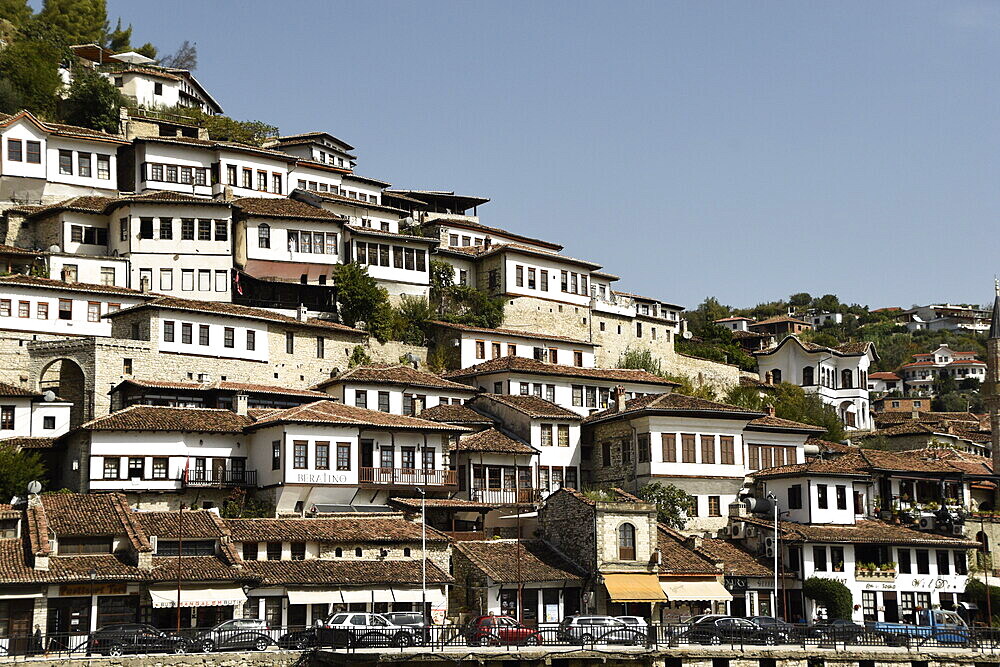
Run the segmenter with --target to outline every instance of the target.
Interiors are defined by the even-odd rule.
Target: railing
[[[360,467],[359,484],[371,486],[394,485],[411,486],[447,486],[456,484],[456,471],[415,468]]]
[[[130,117],[137,118],[141,118],[194,126],[201,126],[202,122],[196,119],[184,115],[161,111],[154,109],[149,109],[142,107],[134,106],[128,108],[128,113]]]
[[[565,653],[607,647],[637,655],[683,647],[704,646],[708,651],[722,647],[743,652],[778,647],[791,651],[801,650],[804,657],[816,655],[816,649],[841,650],[880,648],[879,653],[895,656],[909,656],[931,648],[953,648],[971,655],[995,654],[1000,645],[1000,629],[985,627],[935,629],[911,626],[894,630],[877,630],[871,625],[782,625],[765,627],[670,624],[597,626],[572,626],[527,623],[516,627],[452,624],[421,626],[291,626],[232,629],[195,628],[113,632],[32,634],[0,637],[0,659],[23,660],[26,656],[85,660],[105,656],[200,653],[221,653],[274,650],[352,652],[363,649],[399,653],[419,655],[429,650],[465,656],[476,650],[532,651],[563,647]]]
[[[182,473],[179,478],[184,487],[208,487],[212,486],[225,487],[253,487],[257,485],[257,472],[253,470],[235,470],[231,469],[221,470],[188,470]]]
[[[536,489],[483,489],[472,489],[470,492],[470,500],[477,502],[512,505],[513,504],[531,504],[540,502],[541,498],[540,491]]]

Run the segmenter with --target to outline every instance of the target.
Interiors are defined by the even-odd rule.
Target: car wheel
[[[769,634],[764,637],[764,644],[769,646],[773,646],[777,644],[777,639],[775,635]]]
[[[176,643],[171,646],[171,652],[178,655],[188,653],[188,647],[186,642],[181,641]]]
[[[269,639],[261,637],[254,641],[253,649],[257,651],[265,651],[270,644]]]
[[[502,642],[500,636],[493,634],[492,634],[481,637],[481,645],[492,646],[499,646]]]
[[[541,644],[541,636],[538,634],[533,634],[524,639],[520,644],[527,646],[537,646]]]
[[[294,648],[301,650],[304,650],[310,647],[311,643],[307,636],[302,636],[297,639],[294,643]]]
[[[722,642],[722,638],[718,635],[712,635],[709,639],[709,644],[714,645],[720,645]]]
[[[630,638],[629,644],[635,646],[640,646],[645,645],[646,641],[646,637],[639,633],[634,633]]]
[[[408,633],[402,632],[398,632],[393,638],[390,644],[393,648],[407,648],[412,645],[412,638]]]
[[[589,634],[584,634],[579,638],[580,644],[594,644],[594,637]]]
[[[206,639],[201,642],[200,647],[203,652],[208,653],[214,651],[215,647],[214,642],[210,639]]]
[[[114,657],[122,656],[124,654],[124,650],[123,646],[119,644],[111,645],[106,654],[107,655]]]

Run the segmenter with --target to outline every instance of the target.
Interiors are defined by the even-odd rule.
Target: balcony
[[[440,486],[452,486],[456,484],[456,471],[452,470],[417,469],[401,468],[361,467],[359,475],[359,485],[369,487],[381,487]]]
[[[188,470],[181,474],[179,478],[183,487],[255,487],[257,483],[257,472],[253,470],[235,470],[231,469],[221,470],[209,470]]]
[[[894,581],[897,574],[895,567],[884,566],[868,567],[859,566],[856,567],[855,574],[856,581],[864,581],[868,582],[881,581]]]
[[[506,505],[525,504],[533,504],[541,501],[541,496],[540,491],[536,489],[481,489],[473,489],[469,492],[470,500],[477,502]]]

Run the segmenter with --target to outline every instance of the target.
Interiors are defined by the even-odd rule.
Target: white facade
[[[946,344],[941,344],[934,352],[913,355],[913,361],[900,367],[898,373],[902,378],[907,390],[913,392],[932,393],[934,382],[940,377],[951,377],[958,383],[968,378],[982,382],[986,380],[986,363],[978,359],[974,351],[954,351]]]
[[[527,336],[518,336],[516,332],[509,330],[463,330],[443,327],[459,344],[461,368],[466,368],[490,359],[506,356],[516,356],[541,360],[550,363],[591,368],[595,367],[594,344],[582,341],[570,341],[554,338]]]
[[[122,287],[127,287],[129,282],[129,263],[127,259],[121,257],[99,256],[87,256],[78,254],[56,253],[48,253],[47,257],[49,270],[49,279]]]
[[[71,404],[61,400],[57,397],[50,402],[40,395],[30,396],[0,396],[0,439],[15,437],[32,437],[55,438],[69,432]]]
[[[111,336],[111,324],[103,315],[143,302],[147,297],[130,290],[104,291],[98,286],[88,289],[88,285],[74,285],[53,281],[51,285],[30,285],[8,280],[0,281],[0,329],[15,331],[74,336]]]
[[[181,354],[264,362],[269,361],[269,348],[268,327],[264,322],[243,318],[236,318],[176,310],[158,310],[158,328],[159,332],[158,351],[165,353]]]
[[[475,393],[471,388],[467,391],[443,389],[416,386],[404,387],[392,384],[342,382],[328,387],[326,391],[345,404],[394,414],[418,416],[420,411],[443,404],[461,404],[472,397]]]

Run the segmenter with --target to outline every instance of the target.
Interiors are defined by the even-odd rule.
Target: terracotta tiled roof
[[[3,244],[0,244],[0,255],[14,255],[37,256],[41,254],[40,252]]]
[[[231,410],[207,408],[188,408],[140,405],[134,405],[81,425],[80,429],[96,431],[169,431],[219,433],[240,433],[254,421],[250,417],[238,415]]]
[[[792,323],[805,325],[812,327],[809,323],[797,318],[786,316],[775,316],[754,323],[749,326],[758,326],[781,323]]]
[[[897,545],[919,545],[953,547],[974,547],[979,545],[975,540],[961,539],[913,529],[877,520],[861,520],[852,525],[824,524],[820,525],[800,524],[784,521],[778,525],[784,535],[781,539],[793,542],[861,543]],[[754,519],[745,520],[765,527],[773,528],[773,522]]]
[[[43,507],[39,504],[28,507],[25,514],[25,519],[27,526],[28,548],[29,552],[33,555],[47,555],[51,553],[51,544],[49,540],[49,529],[47,517]]]
[[[394,365],[368,364],[358,366],[344,372],[336,378],[331,378],[315,385],[319,388],[324,388],[332,385],[349,382],[362,384],[383,384],[453,390],[473,394],[475,390],[467,385],[451,381],[429,372],[421,371],[404,364]]]
[[[11,447],[21,450],[25,449],[30,450],[38,450],[55,448],[57,444],[57,438],[17,436],[0,440],[0,445]]]
[[[422,538],[422,524],[398,517],[382,518],[326,518],[302,519],[224,519],[234,542],[289,541],[314,541],[330,543],[399,543],[420,542]],[[426,532],[428,542],[447,542],[449,537],[428,525]]]
[[[830,459],[817,459],[806,463],[781,466],[761,470],[750,474],[757,479],[763,479],[786,476],[798,476],[802,475],[819,476],[827,475],[836,476],[846,476],[858,478],[866,478],[870,476],[871,464],[858,452]]]
[[[658,524],[657,545],[661,556],[659,570],[660,574],[718,574],[719,572],[714,563],[697,552],[686,544],[687,538],[662,524]]]
[[[235,568],[215,556],[185,556],[181,558],[179,564],[177,557],[167,556],[153,556],[152,561],[152,569],[148,576],[151,581],[159,581],[176,582],[179,576],[182,581],[194,582],[199,581],[254,581],[260,578],[242,568]]]
[[[215,302],[191,300],[158,295],[155,299],[143,304],[126,308],[105,316],[113,317],[145,308],[160,308],[169,310],[190,311],[274,322],[291,326],[327,329],[347,334],[366,335],[363,331],[341,324],[311,317],[305,321],[267,309],[250,307],[226,302]]]
[[[119,135],[113,135],[100,131],[78,126],[42,121],[28,111],[21,111],[15,114],[0,114],[0,126],[6,126],[22,118],[26,119],[40,128],[50,133],[62,136],[77,137],[92,140],[102,140],[110,143],[127,144],[128,142],[125,138]]]
[[[317,399],[326,399],[329,395],[323,392],[271,385],[225,381],[216,381],[209,383],[163,381],[152,380],[126,379],[112,390],[117,390],[123,385],[133,385],[139,387],[161,389],[174,389],[192,391],[213,391],[220,390],[224,391],[243,392],[251,394],[270,394],[309,397]]]
[[[345,204],[350,206],[394,213],[399,214],[401,218],[409,213],[406,210],[370,202],[363,202],[359,200],[329,192],[296,189],[297,192],[301,192],[313,197],[336,204]]]
[[[394,429],[442,431],[460,432],[466,430],[460,427],[403,415],[398,415],[346,405],[329,400],[322,400],[295,407],[270,412],[257,419],[255,426],[261,426],[282,423],[312,423],[354,425],[361,425]]]
[[[277,586],[296,585],[335,585],[340,587],[365,586],[375,584],[406,584],[418,587],[422,582],[422,561],[418,559],[393,561],[387,560],[379,561],[350,559],[334,560],[311,559],[298,561],[244,561],[244,569],[260,578],[263,585]],[[454,582],[452,577],[440,569],[432,562],[428,561],[426,571],[428,584],[445,584]]]
[[[883,380],[894,381],[899,381],[901,378],[893,372],[873,372],[868,375],[869,379]]]
[[[850,445],[824,440],[817,438],[810,437],[805,441],[806,446],[812,445],[817,447],[822,452],[843,454],[857,451],[859,447],[854,445]]]
[[[445,226],[484,232],[486,234],[495,234],[505,236],[516,241],[526,242],[533,245],[537,245],[551,250],[558,251],[562,250],[564,246],[560,244],[518,234],[499,228],[487,226],[480,223],[465,219],[451,218],[444,216],[432,220],[425,225],[428,226]],[[392,196],[398,196],[393,193]]]
[[[679,414],[701,414],[751,420],[764,416],[760,412],[748,410],[742,407],[710,401],[695,397],[671,393],[669,394],[652,394],[627,401],[623,412],[619,412],[613,407],[586,417],[583,421],[587,423],[628,416],[646,411]]]
[[[480,250],[476,256],[482,258],[507,252],[512,252],[523,255],[548,259],[552,261],[578,265],[591,269],[601,269],[601,265],[597,263],[527,246],[519,243],[494,243],[488,247],[479,246]],[[449,248],[453,251],[457,248]]]
[[[304,220],[319,220],[324,221],[347,222],[346,217],[309,204],[292,199],[284,198],[243,198],[234,200],[233,204],[246,216],[252,216]]]
[[[168,137],[154,136],[156,137],[139,137],[136,141],[183,145],[239,152],[273,158],[283,162],[294,164],[299,160],[293,155],[279,151],[235,142],[200,139],[174,136]]]
[[[510,408],[531,418],[545,418],[578,421],[582,419],[581,415],[562,407],[552,402],[533,395],[499,394],[481,394],[473,400],[473,405],[497,403]]]
[[[455,498],[449,499],[426,498],[426,509],[449,509],[459,511],[488,511],[501,507],[497,504],[485,503]],[[388,504],[407,512],[420,511],[422,506],[422,498],[390,498]]]
[[[710,538],[704,538],[697,550],[703,556],[714,562],[722,562],[724,571],[726,575],[742,576],[768,577],[773,576],[773,568],[763,559],[759,559],[733,543],[722,539]]]
[[[72,536],[126,536],[137,551],[151,551],[149,541],[128,503],[124,494],[116,493],[86,494],[69,494],[55,493],[40,496],[49,529],[55,533],[57,537]]]
[[[589,347],[595,347],[600,346],[595,343],[567,337],[512,329],[497,328],[493,329],[481,327],[477,327],[441,321],[430,321],[427,323],[444,328],[473,333],[479,333],[492,336],[505,336],[525,338],[545,341],[546,340],[566,342]]]
[[[368,236],[395,239],[401,241],[413,241],[432,245],[436,245],[440,243],[439,239],[435,238],[397,232],[386,231],[352,224],[348,224],[344,227],[349,230],[353,236]]]
[[[382,188],[390,187],[391,183],[378,179],[359,175],[355,172],[352,171],[344,176],[343,180],[351,180],[372,185],[380,186]]]
[[[56,288],[70,291],[124,295],[150,299],[156,296],[155,294],[144,293],[137,290],[109,285],[69,282],[34,276],[29,276],[21,274],[13,274],[0,277],[0,284],[19,285],[31,287]]]
[[[508,539],[485,541],[460,541],[455,544],[454,549],[463,555],[492,580],[498,583],[568,581],[576,582],[581,580],[585,573],[582,569],[542,540],[526,540],[520,541]]]
[[[21,387],[5,383],[0,383],[0,397],[35,397],[40,396],[40,393],[25,387]]]
[[[800,431],[825,432],[825,428],[768,415],[749,421],[748,430],[787,430]]]
[[[491,425],[494,423],[492,419],[481,414],[462,404],[440,404],[436,406],[426,409],[420,413],[419,417],[422,419],[459,425],[465,424],[486,425]]]
[[[766,356],[774,354],[790,341],[794,342],[807,352],[823,352],[839,356],[862,356],[870,352],[874,358],[878,358],[877,352],[873,344],[867,341],[851,342],[834,347],[825,346],[810,342],[803,341],[797,335],[787,335],[774,347],[767,350],[759,351],[752,353],[759,356]]]
[[[510,437],[493,428],[460,438],[457,451],[506,454],[529,455],[535,454],[536,450],[528,444]]]
[[[294,145],[300,143],[313,143],[318,139],[326,137],[333,141],[334,143],[339,144],[338,149],[346,151],[354,150],[354,146],[352,146],[346,142],[326,132],[320,131],[311,131],[309,132],[280,136],[273,138],[276,142],[282,145]]]
[[[506,356],[487,361],[470,367],[445,373],[445,377],[454,378],[472,378],[482,375],[504,372],[514,372],[530,374],[573,377],[620,382],[629,382],[667,386],[680,386],[676,383],[641,369],[609,369],[585,368],[549,363],[518,356]]]
[[[183,512],[183,519],[178,511],[143,511],[134,513],[147,535],[161,538],[172,539],[181,535],[186,539],[190,538],[197,539],[218,538],[228,533],[224,520],[220,519],[215,513],[207,510],[192,510]]]
[[[825,474],[867,477],[874,471],[918,472],[939,475],[959,476],[963,474],[988,475],[992,469],[988,458],[944,448],[930,448],[915,450],[890,451],[867,449],[858,449],[838,457],[767,469],[753,473],[753,477],[762,478],[785,476],[796,476],[805,474],[816,476]]]

